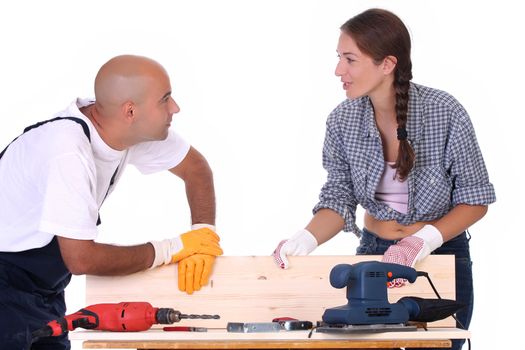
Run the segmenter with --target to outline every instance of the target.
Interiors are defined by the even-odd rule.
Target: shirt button
[[[387,209],[388,214],[389,213],[391,213],[393,209],[389,207]]]

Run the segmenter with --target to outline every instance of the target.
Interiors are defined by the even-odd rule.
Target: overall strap
[[[64,120],[64,119],[73,121],[79,124],[82,128],[87,138],[91,143],[90,135],[90,131],[87,123],[83,120],[77,117],[56,117],[51,119],[39,122],[29,126],[24,129],[22,134],[48,123],[59,120]],[[104,198],[108,195],[110,187],[114,184],[115,178],[118,171],[118,166],[111,178],[110,183],[108,189]],[[4,154],[9,146],[21,136],[20,135],[8,144],[5,148],[0,154],[0,160]],[[97,219],[97,226],[101,224],[100,213]]]
[[[90,131],[88,126],[86,122],[83,120],[79,118],[75,117],[58,117],[44,121],[42,121],[27,127],[23,130],[23,134],[31,130],[47,123],[59,120],[63,120],[64,119],[73,121],[81,125],[84,132],[84,133],[90,142],[91,141],[90,136]],[[11,143],[13,143],[19,136],[9,143],[5,148],[0,154],[0,160]]]
[[[48,245],[41,248],[37,248],[19,252],[0,252],[0,265],[9,264],[9,270],[10,280],[18,289],[33,293],[37,293],[44,296],[58,295],[62,292],[69,282],[71,278],[71,273],[64,264],[56,236],[55,236]],[[81,125],[85,135],[91,142],[89,127],[85,121],[76,117],[57,117],[52,119],[40,122],[25,128],[23,132],[24,133],[50,122],[65,119],[73,121]],[[17,136],[0,154],[0,160],[10,144],[14,142],[18,137]]]

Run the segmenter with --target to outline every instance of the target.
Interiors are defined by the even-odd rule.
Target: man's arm
[[[97,243],[91,240],[83,240],[73,239],[57,236],[62,257],[66,266],[70,272],[76,275],[87,274],[105,276],[124,275],[133,273],[147,269],[152,265],[155,255],[153,246],[149,243],[133,246],[119,246]]]
[[[212,171],[203,155],[198,152],[195,148],[191,147],[188,153],[182,162],[169,171],[181,178],[185,183],[187,198],[191,213],[192,224],[202,223],[215,225],[215,215],[216,211],[215,200],[215,196]]]
[[[97,243],[91,240],[83,240],[73,239],[57,236],[62,257],[66,266],[70,272],[78,275],[82,274],[105,275],[124,275],[129,274],[165,264],[176,263],[196,254],[214,256],[222,255],[223,252],[219,245],[219,236],[207,227],[192,230],[170,239],[149,242],[145,244],[125,247]]]
[[[119,246],[97,243],[91,240],[83,240],[73,239],[57,236],[62,256],[67,268],[74,274],[111,275],[126,275],[147,269],[152,266],[155,256],[153,245],[149,243],[133,246]],[[170,170],[185,182],[187,196],[192,218],[192,224],[201,223],[215,225],[215,198],[212,172],[205,158],[191,146],[188,153],[182,162]]]

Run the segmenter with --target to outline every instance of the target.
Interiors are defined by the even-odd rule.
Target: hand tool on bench
[[[220,315],[208,315],[184,314],[179,311],[172,308],[161,308],[153,307],[149,302],[122,302],[120,303],[111,303],[95,304],[82,309],[73,314],[67,315],[59,319],[51,321],[41,328],[32,332],[33,341],[41,337],[58,336],[68,331],[71,331],[79,327],[87,329],[121,332],[131,332],[148,330],[154,324],[170,324],[181,321],[183,319],[219,319]]]
[[[316,332],[335,333],[404,331],[415,331],[417,327],[413,325],[408,325],[408,321],[430,322],[450,316],[464,306],[454,300],[438,299],[426,299],[414,297],[403,297],[395,303],[389,303],[387,282],[397,278],[403,278],[412,283],[417,279],[418,273],[415,269],[403,265],[370,261],[365,261],[353,265],[345,264],[336,265],[330,272],[330,284],[337,289],[347,287],[347,294],[348,304],[326,309],[322,317],[323,323],[316,328]]]
[[[182,326],[165,326],[167,327],[163,327],[163,331],[178,332],[207,332],[208,330],[207,328],[203,327]]]
[[[311,329],[313,327],[312,322],[308,321],[301,321],[293,318],[285,317],[283,318],[276,318],[271,321],[273,322],[250,322],[246,323],[240,322],[229,322],[227,325],[227,332],[246,333],[276,332],[282,331],[305,330]]]
[[[314,324],[310,321],[302,321],[294,318],[286,317],[279,317],[273,319],[272,322],[276,322],[280,324],[282,328],[283,329],[288,331],[297,330],[307,330],[312,328]]]
[[[253,322],[249,323],[237,322],[228,322],[226,328],[228,332],[241,333],[250,333],[273,332],[278,332],[283,329],[279,323],[275,322]]]

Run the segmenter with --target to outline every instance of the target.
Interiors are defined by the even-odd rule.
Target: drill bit
[[[202,315],[192,314],[180,314],[179,317],[181,319],[220,319],[220,316],[218,315],[200,314]]]

